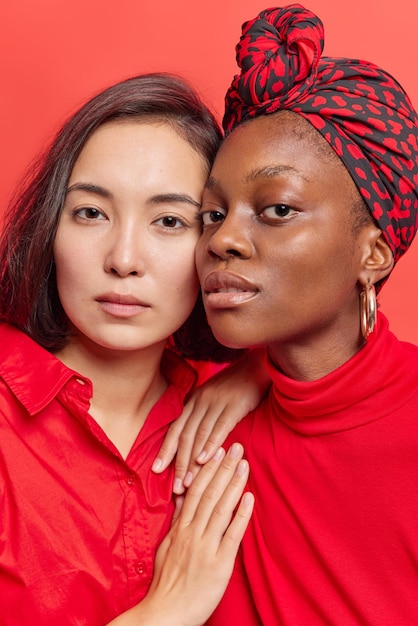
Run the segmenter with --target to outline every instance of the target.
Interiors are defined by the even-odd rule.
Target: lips
[[[133,295],[126,295],[111,293],[105,294],[96,298],[96,301],[100,302],[104,302],[123,305],[131,305],[148,306],[147,304],[141,301]]]
[[[254,284],[243,277],[230,272],[220,271],[215,271],[207,275],[203,283],[205,303],[212,308],[228,308],[233,307],[253,299],[259,292],[258,288]]]
[[[141,301],[133,295],[126,295],[111,293],[107,294],[104,294],[96,298],[96,299],[102,310],[114,317],[123,318],[128,318],[136,315],[150,308],[151,306]]]

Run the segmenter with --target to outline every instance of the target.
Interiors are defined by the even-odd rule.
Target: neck
[[[97,346],[90,347],[74,341],[55,355],[66,365],[92,381],[93,391],[89,412],[117,448],[123,457],[126,458],[151,409],[165,391],[167,384],[160,371],[160,365],[164,347],[163,343],[138,351],[116,351],[103,349]]]
[[[296,380],[305,381],[317,380],[327,375],[341,366],[356,354],[365,344],[357,325],[353,329],[346,328],[344,333],[331,338],[321,336],[321,333],[306,336],[297,341],[291,341],[269,346],[269,356],[275,366],[287,376]]]

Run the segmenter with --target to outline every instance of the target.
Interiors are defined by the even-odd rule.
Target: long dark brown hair
[[[0,319],[18,327],[49,351],[54,352],[62,348],[69,340],[70,326],[58,295],[53,257],[53,246],[71,172],[76,160],[92,132],[104,123],[121,118],[168,122],[205,160],[209,171],[222,137],[220,128],[214,116],[189,84],[177,76],[164,73],[149,73],[124,80],[102,91],[86,103],[64,124],[47,150],[32,166],[12,199],[5,216],[5,224],[0,241]],[[214,338],[207,323],[200,295],[190,317],[174,336],[172,346],[187,357],[198,360],[230,360],[238,352],[224,348]]]

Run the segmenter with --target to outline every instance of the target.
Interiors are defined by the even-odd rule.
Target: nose
[[[251,226],[248,222],[248,217],[238,211],[229,210],[224,219],[214,231],[210,229],[209,239],[207,243],[207,250],[210,256],[226,259],[232,257],[248,258],[252,252],[252,244],[250,238]]]
[[[122,226],[112,232],[105,257],[105,272],[116,274],[121,277],[132,275],[137,276],[143,275],[145,270],[144,257],[144,246],[141,245],[139,228],[131,223]]]

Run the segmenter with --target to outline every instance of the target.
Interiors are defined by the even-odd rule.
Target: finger
[[[195,462],[197,458],[206,447],[209,442],[210,446],[210,453],[205,460],[209,460],[220,446],[224,443],[225,437],[223,440],[219,440],[219,445],[216,445],[216,442],[213,438],[213,434],[215,430],[217,421],[223,419],[224,407],[219,408],[219,407],[212,405],[207,407],[204,417],[200,421],[200,423],[196,429],[193,448],[191,456],[191,462]]]
[[[231,419],[231,415],[234,417],[235,410],[230,411],[230,407],[226,407],[224,411],[220,415],[214,422],[211,432],[208,434],[201,448],[201,452],[195,457],[196,463],[201,464],[206,463],[212,456],[218,447],[222,445],[238,421],[237,419]]]
[[[195,501],[198,505],[195,510],[194,519],[197,527],[201,529],[203,533],[209,522],[213,514],[219,509],[219,514],[223,522],[229,522],[233,509],[242,493],[246,481],[241,482],[241,487],[237,494],[234,506],[230,504],[232,499],[225,496],[225,490],[236,490],[236,485],[237,479],[235,475],[239,464],[243,455],[243,449],[242,445],[238,443],[234,443],[230,448],[224,457],[221,464],[210,480],[202,489],[203,481],[200,480],[203,473],[206,477],[206,465],[201,471],[189,489],[189,493],[191,492],[196,499]],[[226,505],[230,505],[228,510],[226,509]],[[213,464],[211,459],[208,465]],[[229,519],[225,518],[229,515]]]
[[[194,459],[202,448],[203,443],[211,432],[212,424],[211,422],[208,428],[206,416],[201,422],[201,410],[198,415],[196,414],[190,418],[181,435],[176,461],[175,476],[175,486],[173,490],[176,493],[183,493],[179,490],[189,487],[193,479],[200,469],[201,465],[196,463]],[[212,452],[211,459],[220,446],[219,446]]]
[[[203,495],[211,483],[220,467],[222,462],[225,457],[225,450],[221,447],[215,454],[210,461],[202,470],[197,477],[192,486],[187,492],[179,519],[181,523],[186,525],[191,523],[193,520],[199,507],[202,506]]]
[[[183,481],[184,487],[189,487],[192,481],[198,472],[201,465],[209,461],[218,448],[223,444],[236,423],[232,421],[230,415],[235,416],[233,411],[228,412],[227,408],[220,413],[214,407],[201,422],[194,439],[194,444],[191,452],[188,466]]]
[[[200,469],[200,465],[193,460],[201,450],[204,444],[211,433],[214,425],[220,414],[220,409],[213,407],[210,403],[206,404],[202,398],[201,390],[194,395],[187,405],[187,421],[180,435],[178,448],[175,465],[175,477],[173,489],[174,493],[180,494],[184,492],[185,487],[189,487],[194,477]],[[212,450],[212,456],[220,446]]]
[[[230,560],[236,555],[249,523],[254,509],[254,495],[250,492],[246,492],[241,499],[239,506],[231,522],[223,535],[218,552],[222,559],[226,559]]]
[[[182,496],[178,496],[174,498],[175,504],[175,510],[173,514],[171,525],[171,527],[173,527],[180,515],[184,501],[184,497]]]
[[[235,425],[237,420],[233,422],[230,416],[235,417],[235,411],[232,410],[228,412],[227,407],[220,414],[216,407],[210,407],[210,410],[201,422],[194,439],[194,444],[190,456],[189,463],[185,472],[183,482],[184,487],[189,487],[201,466],[209,461],[215,453],[218,448],[224,444],[225,440]]]
[[[185,480],[191,460],[195,440],[196,432],[200,423],[201,415],[200,410],[197,414],[193,413],[188,420],[180,436],[175,465],[175,477],[173,489],[174,493],[182,493],[186,485]],[[197,467],[194,473],[197,473]]]
[[[189,417],[189,410],[185,407],[181,414],[170,426],[165,437],[157,456],[154,461],[152,467],[152,471],[155,473],[160,473],[165,470],[174,458],[177,451],[181,434],[185,424]]]
[[[248,480],[249,470],[248,460],[241,459],[236,467],[233,475],[229,481],[225,486],[224,490],[212,512],[208,521],[207,527],[207,531],[213,534],[213,538],[222,537],[241,498],[246,486]]]

